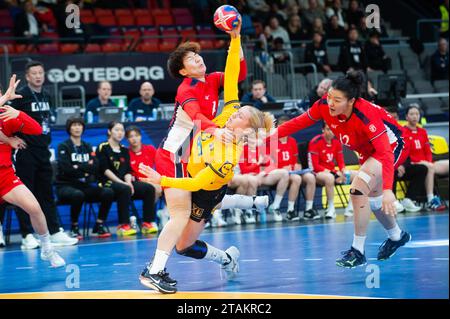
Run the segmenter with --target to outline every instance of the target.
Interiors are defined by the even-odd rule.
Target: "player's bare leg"
[[[276,185],[276,193],[275,198],[272,204],[270,205],[269,210],[274,216],[274,221],[282,221],[282,216],[280,210],[280,205],[284,195],[289,185],[289,172],[284,169],[276,169],[265,175],[259,175],[259,184],[264,185],[271,186]]]
[[[335,177],[329,172],[325,172],[323,171],[316,174],[316,182],[320,185],[324,186],[326,191],[327,201],[328,202],[326,215],[324,215],[328,218],[335,218],[336,214],[335,212],[334,201],[334,195]]]

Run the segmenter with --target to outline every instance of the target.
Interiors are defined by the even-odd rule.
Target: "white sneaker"
[[[214,211],[211,220],[211,227],[222,227],[227,225],[227,222],[223,219],[221,210],[218,209]]]
[[[283,220],[283,219],[280,209],[274,209],[271,207],[269,207],[269,212],[273,214],[273,220],[277,222],[279,222]]]
[[[234,209],[232,217],[233,222],[236,224],[240,224],[242,223],[241,216],[243,215],[243,211],[240,209]]]
[[[166,205],[164,208],[157,211],[157,216],[160,222],[159,228],[162,229],[163,229],[165,225],[165,223],[166,225],[170,218]]]
[[[263,195],[265,196],[256,196],[254,199],[254,205],[256,208],[256,210],[261,211],[269,206],[269,196],[267,195]]]
[[[51,243],[55,246],[67,246],[76,245],[78,242],[78,238],[72,238],[62,231],[61,231],[50,236],[50,239]]]
[[[234,246],[230,246],[227,250],[224,251],[231,257],[231,260],[228,264],[220,266],[222,270],[224,270],[228,281],[232,279],[236,276],[239,271],[239,262],[238,262],[240,254],[239,250]]]
[[[336,212],[334,207],[330,207],[332,208],[328,208],[326,212],[325,217],[327,219],[332,219],[336,218]]]
[[[24,238],[22,240],[21,249],[24,250],[30,250],[38,248],[40,245],[39,243],[33,235],[34,234],[29,234]]]
[[[401,203],[404,207],[404,209],[408,212],[417,212],[422,209],[421,208],[421,207],[414,204],[414,203],[411,199],[407,198],[404,198],[401,202]]]
[[[403,205],[402,205],[397,199],[394,203],[396,210],[397,213],[401,213],[401,212],[405,211],[405,209]]]
[[[41,259],[45,261],[49,261],[51,265],[51,267],[56,268],[65,266],[66,264],[63,258],[61,257],[60,257],[58,253],[52,249],[51,250],[45,251],[42,250],[41,253]]]
[[[2,224],[0,222],[0,248],[4,247],[6,246],[4,237],[2,228]]]
[[[245,223],[248,224],[256,223],[256,219],[252,210],[246,210],[243,215]]]

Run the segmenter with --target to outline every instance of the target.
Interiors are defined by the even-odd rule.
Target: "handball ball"
[[[236,27],[238,26],[240,15],[236,8],[230,5],[223,5],[218,8],[217,9],[214,14],[214,23],[217,28],[223,31],[231,31]]]

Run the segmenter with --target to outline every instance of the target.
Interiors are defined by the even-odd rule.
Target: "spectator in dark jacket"
[[[252,82],[252,91],[244,95],[241,100],[244,104],[248,103],[259,109],[263,106],[263,104],[271,102],[276,102],[274,98],[266,92],[266,85],[264,81],[258,80],[256,80]]]
[[[363,12],[360,8],[359,3],[357,0],[351,0],[349,3],[349,7],[346,14],[346,17],[349,28],[354,27],[358,27],[360,24],[361,18],[365,16]]]
[[[365,45],[365,50],[367,57],[368,67],[368,71],[375,70],[381,70],[386,73],[391,67],[391,60],[384,51],[379,39],[380,35],[377,31],[373,31],[370,35],[369,39]]]
[[[364,48],[363,44],[358,39],[359,36],[357,28],[351,28],[348,33],[348,38],[341,47],[339,57],[339,64],[343,72],[347,72],[349,70],[361,70],[366,71],[367,65],[367,59]]]
[[[340,26],[339,23],[338,17],[336,15],[332,15],[330,19],[326,33],[328,39],[345,39],[347,34],[344,28],[345,27]]]
[[[22,39],[16,41],[19,43],[30,43],[37,40],[41,31],[47,31],[47,25],[40,22],[35,13],[36,9],[31,0],[28,0],[23,5],[23,12],[17,15],[14,25],[14,33],[16,37],[26,38],[28,39]]]
[[[448,51],[448,43],[445,38],[441,38],[438,44],[438,48],[435,52],[431,57],[431,81],[449,79],[448,72],[449,72],[448,67],[449,52]]]
[[[322,35],[319,33],[314,33],[313,38],[313,42],[307,45],[305,52],[305,63],[313,63],[316,65],[319,72],[328,73],[332,71],[328,61],[327,51],[324,43]]]

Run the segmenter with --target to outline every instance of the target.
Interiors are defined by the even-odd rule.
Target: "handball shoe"
[[[95,223],[95,224],[92,230],[93,235],[99,238],[106,238],[111,236],[111,233],[107,231],[103,223]]]
[[[389,238],[384,241],[380,247],[379,250],[377,258],[379,260],[384,260],[388,259],[394,255],[397,249],[404,245],[411,240],[412,236],[409,233],[402,231],[400,240],[396,241],[394,241]]]
[[[238,262],[240,254],[239,250],[234,246],[230,246],[225,252],[230,259],[231,260],[227,263],[222,265],[221,268],[225,272],[227,280],[231,280],[232,279],[236,276],[239,271],[239,262]]]
[[[78,243],[78,239],[69,237],[63,230],[60,231],[52,235],[50,235],[50,239],[51,243],[55,246],[69,246],[74,245]]]
[[[38,248],[40,245],[38,241],[36,239],[32,234],[27,234],[25,238],[22,239],[21,249],[24,250],[29,250]]]
[[[117,235],[120,236],[131,236],[136,234],[138,230],[131,228],[129,224],[122,224],[117,227]]]
[[[62,267],[66,265],[66,264],[63,258],[61,257],[60,257],[58,253],[52,249],[47,251],[42,250],[41,253],[41,259],[45,261],[49,261],[51,265],[51,267],[56,268]]]
[[[288,211],[286,214],[286,219],[289,221],[296,221],[300,219],[298,211]]]
[[[151,223],[145,222],[144,223],[143,221],[141,230],[142,234],[151,234],[158,233],[158,229],[159,231],[157,224],[154,222],[149,222]]]
[[[172,280],[164,270],[161,271],[156,274],[150,274],[147,266],[140,275],[139,279],[142,284],[147,287],[158,291],[164,294],[172,294],[178,291],[175,286],[177,281]],[[166,280],[169,280],[176,283],[172,285]]]
[[[269,213],[272,213],[273,215],[273,220],[277,222],[279,222],[283,220],[282,214],[281,213],[279,209],[274,209],[270,207],[269,208]]]
[[[316,210],[312,209],[310,209],[304,212],[304,217],[305,219],[314,220],[320,219],[321,217]]]
[[[342,252],[343,257],[340,259],[336,260],[336,265],[340,267],[349,268],[353,268],[359,266],[365,265],[366,263],[366,259],[364,255],[358,250],[353,247],[351,247],[348,251]]]

